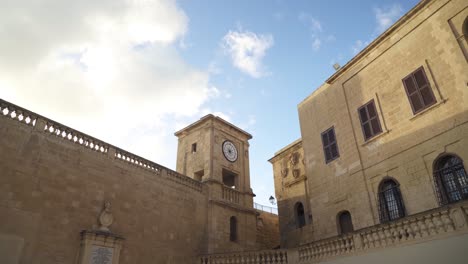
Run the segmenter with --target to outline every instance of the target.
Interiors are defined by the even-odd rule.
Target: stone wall
[[[0,120],[0,263],[75,263],[80,247],[80,230],[97,228],[97,219],[105,201],[111,201],[114,220],[111,231],[125,237],[119,263],[189,263],[194,256],[204,251],[206,236],[207,200],[206,191],[202,184],[161,166],[147,161],[56,123],[46,123],[39,116],[35,123],[18,122],[18,115],[15,120],[1,114]],[[44,130],[45,124],[49,130]]]
[[[305,169],[305,165],[307,158],[304,153],[301,140],[297,140],[281,150],[277,152],[273,158],[269,160],[273,164],[273,169],[275,189],[275,194],[277,199],[279,215],[279,223],[281,238],[281,248],[288,248],[297,246],[305,241],[310,241],[313,231],[311,224],[313,218],[308,201],[307,177]],[[296,210],[299,203],[303,204],[304,210],[304,226],[300,227],[299,224]]]
[[[355,230],[379,224],[378,187],[382,180],[391,178],[398,182],[407,215],[419,213],[439,206],[434,180],[434,161],[443,154],[454,154],[465,161],[465,169],[468,158],[468,99],[467,78],[468,66],[465,54],[465,43],[460,42],[462,24],[468,13],[465,0],[443,0],[439,1],[422,1],[413,9],[330,78],[298,106],[306,171],[309,212],[313,215],[313,240],[338,235],[337,216],[340,211],[346,210],[350,212]],[[437,102],[422,112],[413,114],[402,79],[420,67],[424,69]],[[383,132],[369,141],[364,139],[357,109],[373,99]],[[334,126],[340,157],[326,164],[322,147],[321,133]],[[280,219],[291,216],[291,209],[283,211],[280,206]]]
[[[279,230],[278,215],[263,211],[257,210],[258,215],[257,216],[257,222],[256,226],[257,228],[257,243],[261,249],[274,249],[280,247],[280,237]]]

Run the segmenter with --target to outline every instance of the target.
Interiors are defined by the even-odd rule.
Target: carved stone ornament
[[[282,177],[286,177],[288,175],[289,169],[286,167],[285,167],[281,169],[281,173]]]
[[[100,223],[99,230],[110,232],[109,227],[111,225],[112,225],[114,219],[111,211],[111,204],[109,201],[105,201],[103,210],[102,211],[99,217],[99,225]]]
[[[294,178],[298,178],[300,175],[300,169],[294,169],[292,173],[293,173],[293,176]]]
[[[357,249],[361,249],[362,247],[362,239],[360,234],[355,234],[354,236],[353,234],[354,245]]]
[[[458,229],[465,227],[466,223],[465,217],[464,214],[460,208],[456,208],[452,210],[450,214],[452,219],[453,219],[455,226]]]
[[[289,158],[289,161],[292,166],[294,166],[298,164],[299,160],[299,153],[295,152],[291,154]]]

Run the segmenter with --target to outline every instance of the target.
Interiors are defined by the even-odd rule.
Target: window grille
[[[455,156],[451,155],[446,156],[442,157],[436,162],[434,173],[436,188],[440,204],[442,205],[456,202],[461,200],[468,199],[468,177],[462,161],[461,159]]]
[[[379,215],[381,223],[395,220],[401,218],[405,216],[405,211],[399,186],[395,181],[391,180],[387,180],[382,182],[379,189]]]

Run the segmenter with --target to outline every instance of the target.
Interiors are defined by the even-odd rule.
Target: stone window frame
[[[464,163],[463,159],[459,156],[453,153],[443,153],[436,158],[433,163],[433,174],[435,186],[437,197],[441,206],[457,202],[468,199],[468,194],[463,192],[464,187],[460,187],[460,178],[464,176],[464,181],[466,181],[468,177]],[[448,192],[451,190],[447,190],[447,185],[446,181],[443,181],[441,174],[447,175],[447,170],[452,174],[457,176],[454,182],[456,186],[457,190],[452,190],[452,194],[454,191],[461,192],[460,196],[461,195],[460,199],[451,199]],[[450,167],[440,167],[442,161],[447,158],[451,157],[458,160],[460,163],[454,164]],[[463,175],[460,174],[463,173]]]
[[[299,229],[305,226],[306,224],[305,213],[305,209],[303,203],[299,201],[300,202],[296,202],[294,208],[294,213],[296,225],[297,228]],[[300,214],[300,208],[302,208],[302,214]]]
[[[338,213],[336,217],[336,220],[338,232],[339,235],[343,235],[354,232],[354,226],[352,221],[352,217],[351,213],[347,210],[343,210]]]
[[[237,242],[238,240],[238,229],[237,218],[235,216],[231,216],[229,222],[230,229],[230,233],[229,240],[232,242]]]
[[[402,79],[403,85],[410,104],[412,110],[414,115],[415,115],[436,104],[437,100],[435,96],[429,80],[423,66],[420,66],[415,70]],[[416,108],[415,103],[420,103],[420,108]],[[415,77],[420,74],[420,78]],[[418,83],[422,81],[424,83]],[[432,100],[427,102],[426,100]]]
[[[405,209],[403,198],[400,188],[400,184],[395,179],[390,177],[385,177],[380,183],[378,189],[378,200],[379,218],[381,223],[393,221],[404,217],[407,215]]]
[[[382,133],[383,131],[376,105],[374,101],[374,99],[373,99],[358,108],[358,114],[360,122],[363,135],[365,141],[367,141]],[[370,135],[366,135],[366,131],[365,127],[368,126],[369,128]],[[365,111],[364,113],[366,117],[366,120],[363,119],[362,113],[363,109]],[[370,117],[370,113],[372,111],[374,112],[374,116]]]
[[[336,136],[336,134],[334,129],[334,125],[323,132],[321,133],[321,137],[324,155],[325,160],[326,164],[327,164],[336,159],[340,157],[337,141]],[[333,150],[335,150],[336,154],[333,154]],[[327,153],[331,155],[328,158]]]

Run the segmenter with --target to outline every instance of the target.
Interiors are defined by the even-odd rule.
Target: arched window
[[[296,222],[297,228],[302,228],[304,225],[305,227],[305,216],[303,204],[301,202],[297,202],[295,206],[295,212]]]
[[[405,216],[405,211],[403,202],[399,186],[395,181],[391,179],[387,179],[382,181],[379,186],[379,216],[382,223],[394,220]]]
[[[231,216],[230,221],[230,241],[234,241],[233,242],[237,241],[237,220],[235,216]]]
[[[349,211],[344,211],[340,213],[339,213],[337,217],[338,223],[338,232],[340,235],[343,234],[349,233],[354,231],[351,215]]]
[[[453,203],[464,199],[468,199],[468,177],[462,161],[461,159],[456,156],[452,155],[447,155],[440,158],[435,162],[434,171],[434,175],[437,189],[439,197],[441,204]]]

